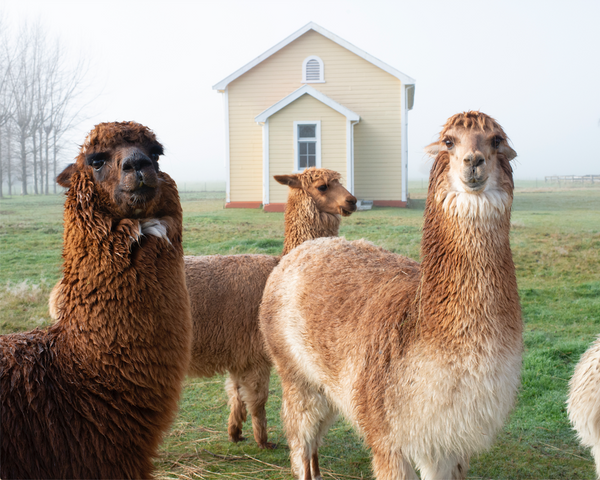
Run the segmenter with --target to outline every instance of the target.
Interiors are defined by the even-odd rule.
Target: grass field
[[[513,210],[511,239],[525,323],[525,351],[521,388],[516,408],[491,450],[473,459],[468,478],[545,479],[594,479],[594,466],[589,452],[578,445],[566,416],[565,403],[568,380],[580,356],[600,331],[600,188],[553,189],[524,182],[518,185]],[[277,479],[290,478],[288,452],[279,417],[281,392],[278,378],[274,373],[271,383],[268,413],[270,439],[280,445],[273,451],[260,451],[252,438],[250,422],[246,426],[247,441],[235,445],[228,443],[226,429],[228,411],[222,377],[188,380],[181,403],[180,413],[161,448],[161,454],[156,463],[158,477],[201,478]],[[48,325],[47,299],[51,288],[60,275],[62,196],[36,197],[2,199],[0,209],[0,334]],[[184,213],[184,246],[186,254],[279,253],[282,248],[283,214],[266,214],[259,210],[223,210],[222,194],[209,192],[182,193]],[[340,233],[349,239],[366,238],[392,251],[418,260],[425,186],[416,181],[411,187],[411,206],[407,209],[378,208],[345,218]],[[369,453],[347,423],[340,419],[331,429],[320,452],[325,478],[371,478]]]

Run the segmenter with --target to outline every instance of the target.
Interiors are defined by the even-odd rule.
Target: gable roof
[[[258,123],[263,123],[268,118],[280,110],[284,108],[302,96],[307,94],[318,100],[324,104],[335,110],[339,113],[347,117],[349,120],[358,122],[360,120],[360,116],[312,87],[308,85],[304,85],[279,101],[255,117],[255,121]]]
[[[410,85],[415,85],[415,80],[362,50],[313,22],[309,23],[286,38],[230,75],[213,86],[213,89],[221,92],[224,91],[227,85],[272,55],[298,38],[310,30],[313,30],[380,68],[400,80],[403,84]]]

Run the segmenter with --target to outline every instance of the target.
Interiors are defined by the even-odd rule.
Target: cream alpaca
[[[283,414],[294,473],[303,480],[321,478],[316,449],[339,411],[360,431],[373,454],[373,469],[378,479],[417,479],[414,467],[419,468],[423,479],[465,479],[470,456],[489,447],[512,408],[519,383],[522,348],[522,323],[514,268],[509,242],[510,213],[513,185],[510,160],[516,156],[499,124],[480,112],[469,112],[449,118],[438,141],[428,147],[428,152],[436,157],[431,174],[423,231],[422,264],[388,252],[362,240],[351,242],[341,239],[321,239],[305,243],[283,258],[267,281],[260,312],[261,331],[283,383]]]
[[[600,480],[600,336],[583,355],[577,365],[573,376],[570,382],[569,396],[567,401],[569,417],[583,445],[590,447],[595,460],[597,476]]]

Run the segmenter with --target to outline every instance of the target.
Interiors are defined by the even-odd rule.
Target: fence
[[[582,183],[589,182],[593,184],[596,182],[600,182],[600,175],[585,175],[581,176],[571,175],[567,175],[563,176],[546,176],[544,181],[548,183],[557,182],[560,184],[562,182],[568,183],[567,182],[575,183],[578,182]]]

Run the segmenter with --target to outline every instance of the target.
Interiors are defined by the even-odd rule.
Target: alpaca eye
[[[498,148],[502,142],[503,138],[499,136],[495,136],[492,140],[492,144],[493,148]]]
[[[319,191],[324,192],[328,189],[328,186],[326,185],[322,185],[318,187],[317,187]]]
[[[93,167],[96,171],[99,171],[104,165],[107,162],[108,158],[107,154],[103,152],[99,152],[101,153],[97,153],[90,155],[87,159],[87,163]]]
[[[92,165],[94,169],[99,170],[104,165],[105,161],[102,159],[97,159],[92,161]]]
[[[450,149],[454,146],[454,142],[451,140],[448,139],[444,140],[444,142],[448,149]]]
[[[160,156],[160,155],[156,153],[152,153],[151,155],[150,153],[150,157],[152,161],[158,161]]]

